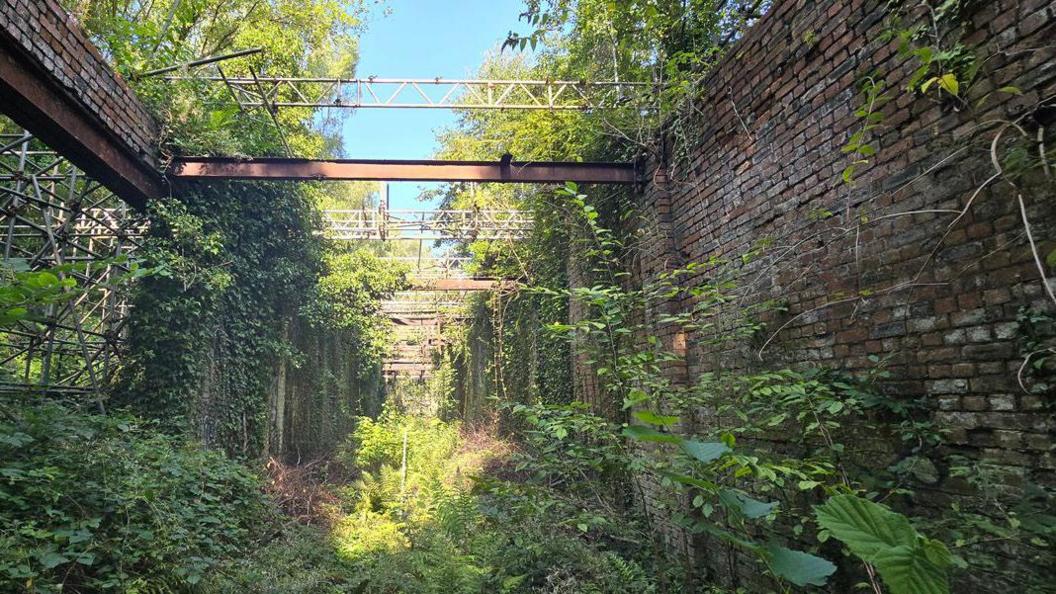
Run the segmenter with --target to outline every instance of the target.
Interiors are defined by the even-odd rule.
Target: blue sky
[[[359,77],[377,76],[381,78],[467,78],[474,74],[488,51],[498,47],[511,29],[518,30],[518,16],[523,10],[522,0],[390,0],[373,4],[366,31],[360,41]],[[368,158],[419,159],[431,157],[436,148],[435,131],[455,121],[454,114],[447,110],[418,109],[362,109],[347,119],[343,127],[345,153],[350,158]],[[390,182],[390,202],[393,209],[427,207],[416,198],[423,187],[436,187],[432,184]]]

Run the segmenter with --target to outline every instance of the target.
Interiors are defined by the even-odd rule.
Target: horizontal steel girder
[[[567,182],[628,185],[638,183],[639,176],[634,163],[596,162],[508,162],[421,160],[321,160],[278,158],[258,158],[246,159],[219,157],[189,157],[175,160],[169,172],[169,178],[185,180],[219,179],[268,180],[334,180],[472,182],[522,183],[541,183],[546,184]]]
[[[507,281],[499,279],[447,278],[426,279],[420,278],[411,278],[411,290],[432,291],[490,291],[513,285],[513,281]]]

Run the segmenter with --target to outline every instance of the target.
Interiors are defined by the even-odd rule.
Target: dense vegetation
[[[186,186],[150,206],[150,237],[128,280],[137,280],[126,365],[103,403],[25,395],[0,402],[0,590],[20,592],[565,593],[792,592],[824,586],[839,591],[943,594],[954,577],[970,571],[1024,592],[1052,591],[1053,490],[997,464],[949,455],[925,404],[881,389],[888,372],[879,357],[868,374],[777,365],[718,370],[690,383],[672,380],[688,364],[684,351],[655,336],[657,326],[689,333],[733,351],[759,348],[783,302],[742,300],[741,272],[770,247],[763,242],[730,261],[692,262],[641,282],[631,273],[640,251],[642,216],[627,193],[579,189],[447,186],[442,203],[453,208],[518,208],[530,211],[536,226],[523,242],[478,241],[443,247],[471,258],[474,273],[519,281],[518,287],[472,298],[470,323],[445,327],[436,373],[426,382],[381,386],[379,363],[390,339],[378,302],[406,286],[406,269],[378,259],[403,247],[339,246],[318,237],[318,208],[371,205],[375,195],[367,185],[221,184]],[[480,67],[487,78],[655,80],[666,83],[656,111],[557,112],[469,111],[441,135],[441,158],[620,159],[656,155],[656,127],[663,125],[679,143],[685,106],[711,65],[768,6],[767,1],[664,0],[526,1],[526,26]],[[153,68],[259,45],[265,53],[224,63],[225,67],[283,74],[346,76],[354,73],[359,2],[211,0],[66,1],[166,126],[166,150],[176,153],[339,155],[333,124],[301,109],[242,115],[219,87],[136,76]],[[5,262],[0,300],[0,330],[77,296],[77,287],[61,270],[29,271]],[[1052,376],[1052,316],[1023,311],[1020,331],[1028,337],[1031,389],[1040,395]],[[914,92],[956,94],[965,76],[924,59]],[[843,148],[853,161],[842,177],[849,184],[875,151],[867,137],[878,118],[862,107],[863,133]],[[960,480],[964,493],[918,514],[916,504],[941,472]],[[701,569],[698,546],[723,552],[732,576],[709,575]],[[926,38],[902,28],[907,51],[925,57]],[[664,309],[674,297],[697,304],[686,312]],[[1033,573],[1003,563],[1000,554],[1015,554]],[[723,420],[720,427],[696,423],[700,410]],[[879,101],[882,88],[865,89],[868,106]],[[537,47],[534,59],[516,51]]]
[[[1021,469],[950,453],[943,428],[932,423],[930,405],[885,388],[886,360],[875,358],[873,371],[855,378],[824,368],[789,369],[750,362],[742,370],[708,374],[688,386],[673,379],[688,364],[684,352],[650,335],[677,334],[715,343],[714,352],[745,353],[770,346],[784,303],[752,300],[745,271],[770,248],[763,240],[732,261],[692,262],[644,282],[636,273],[650,219],[634,207],[633,195],[571,187],[559,192],[451,187],[444,198],[451,206],[515,206],[530,210],[540,223],[529,240],[508,245],[474,244],[463,246],[485,273],[520,279],[528,289],[479,301],[476,312],[492,312],[455,341],[454,376],[465,372],[457,357],[470,350],[486,359],[485,375],[505,402],[567,404],[573,393],[591,395],[590,411],[629,425],[623,433],[639,445],[619,466],[641,472],[645,480],[598,479],[623,494],[624,515],[641,517],[646,508],[666,511],[670,524],[656,528],[668,538],[684,538],[727,560],[733,576],[701,575],[699,554],[683,548],[689,582],[701,588],[718,578],[759,592],[825,584],[842,591],[861,585],[875,592],[944,592],[952,575],[1041,592],[1052,587],[1047,565],[1053,540],[1052,488]],[[536,114],[469,112],[444,137],[444,157],[491,158],[505,150],[521,158],[594,159],[658,156],[656,124],[662,124],[672,145],[666,173],[677,180],[692,146],[693,95],[708,66],[764,4],[528,2],[528,32],[510,35],[507,46],[543,48],[535,64],[507,54],[492,57],[481,70],[482,76],[666,80],[660,122],[641,112],[568,114],[547,119]],[[840,181],[850,187],[878,149],[871,139],[883,126],[882,104],[922,96],[970,109],[966,91],[984,57],[975,56],[956,39],[968,3],[932,3],[924,27],[906,4],[892,3],[888,39],[900,39],[900,52],[917,68],[906,89],[866,76],[858,115],[863,125],[842,149],[849,162]],[[1047,157],[1020,162],[1031,141],[992,158],[1014,172],[1013,188],[1027,177],[1042,179]],[[1050,389],[1047,359],[1052,339],[1025,351],[1031,393]],[[940,475],[952,479],[958,494],[934,507]],[[568,376],[568,357],[551,358],[560,335],[577,362]],[[1023,311],[1018,332],[1035,337],[1030,320],[1052,316]],[[451,390],[463,407],[475,384],[464,379]],[[721,420],[718,427],[696,425],[700,413]],[[671,302],[696,304],[690,312],[666,309]],[[1032,246],[1044,284],[1043,248]],[[868,444],[855,437],[864,427],[877,438]],[[509,418],[478,397],[475,405]],[[1033,189],[1036,200],[1047,194],[1044,181]],[[692,277],[692,290],[679,280]],[[605,449],[591,450],[601,460]]]
[[[104,402],[83,402],[74,395],[59,402],[29,394],[4,404],[0,474],[0,579],[3,591],[153,592],[221,589],[201,582],[280,533],[292,547],[307,540],[317,549],[319,534],[283,530],[275,505],[263,492],[267,486],[260,461],[268,456],[313,457],[332,450],[353,427],[356,417],[380,410],[379,358],[386,339],[385,324],[376,315],[379,300],[401,287],[405,276],[401,267],[381,264],[375,251],[329,244],[318,237],[318,208],[369,204],[373,188],[363,185],[223,184],[174,188],[173,197],[150,204],[150,235],[117,285],[137,280],[132,299],[135,313],[127,329],[128,352],[118,379]],[[67,2],[105,54],[155,112],[164,127],[164,151],[187,153],[331,155],[341,149],[329,126],[304,109],[280,113],[278,127],[267,118],[242,117],[226,95],[212,94],[208,85],[137,76],[147,70],[250,47],[263,47],[263,52],[225,64],[230,67],[297,74],[349,75],[355,68],[358,5],[327,0],[316,2],[128,2]],[[16,321],[43,322],[46,308],[75,300],[81,290],[66,267],[30,272],[13,260],[4,265],[4,330]],[[288,396],[280,378],[289,378],[299,389]]]
[[[158,431],[155,427],[125,414],[95,415],[64,404],[5,399],[3,406],[9,412],[0,424],[0,475],[3,479],[0,504],[0,585],[4,591],[53,592],[152,592],[179,589],[182,584],[196,584],[223,559],[238,554],[271,517],[257,477],[247,468],[222,456]]]

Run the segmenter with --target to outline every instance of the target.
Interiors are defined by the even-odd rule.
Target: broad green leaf
[[[779,577],[800,587],[809,585],[824,586],[828,577],[835,572],[836,566],[826,559],[807,553],[790,549],[775,543],[771,543],[764,547],[770,558],[770,565],[774,573]]]
[[[907,518],[888,509],[881,505],[853,495],[838,495],[832,497],[825,503],[814,508],[819,525],[826,529],[836,538],[845,544],[851,552],[867,560],[881,550],[897,546],[915,546],[917,535]]]
[[[694,440],[687,440],[682,442],[681,447],[688,454],[697,460],[701,462],[707,463],[717,459],[726,453],[731,451],[729,447],[724,443],[720,442],[702,442]]]
[[[46,569],[52,569],[62,564],[69,562],[69,559],[62,555],[54,551],[46,551],[37,555],[37,559]]]
[[[949,586],[945,568],[937,566],[928,559],[919,548],[902,545],[878,552],[871,561],[892,594],[949,594]]]
[[[660,426],[669,426],[679,422],[679,416],[674,416],[660,415],[647,410],[639,410],[631,414],[639,420],[645,423]]]
[[[1046,261],[1047,265],[1051,267],[1056,268],[1056,247],[1051,251],[1050,251],[1046,257]]]
[[[841,175],[844,183],[850,184],[853,182],[853,178],[855,171],[855,165],[848,165],[843,171]]]
[[[950,72],[941,76],[938,81],[941,88],[951,94],[951,95],[958,96],[959,92],[959,83],[956,76]]]
[[[668,433],[663,433],[654,429],[638,425],[631,425],[623,428],[623,435],[630,438],[643,441],[678,444],[682,442],[684,438]]]
[[[949,592],[947,571],[954,560],[943,543],[920,536],[906,517],[880,504],[852,495],[839,495],[831,498],[824,504],[814,508],[819,525],[845,544],[850,551],[865,561],[874,565],[892,594],[945,594]]]
[[[661,471],[660,474],[675,482],[689,486],[696,487],[708,492],[715,492],[719,489],[718,485],[710,481],[667,471]]]
[[[952,556],[948,548],[940,541],[925,538],[921,540],[921,545],[927,559],[939,567],[949,567],[952,563]]]

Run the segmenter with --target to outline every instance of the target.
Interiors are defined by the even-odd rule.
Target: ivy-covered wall
[[[294,356],[281,362],[277,369],[270,399],[272,419],[277,419],[275,426],[282,428],[270,445],[270,451],[294,462],[312,459],[330,452],[352,431],[355,418],[359,416],[375,417],[380,414],[383,397],[381,369],[377,364],[362,370],[355,342],[346,330],[328,328],[310,324],[301,318],[296,318],[289,324],[288,337],[295,352]]]
[[[451,337],[447,351],[452,365],[453,400],[459,415],[468,421],[494,411],[494,396],[507,403],[537,403],[564,404],[573,400],[575,375],[569,342],[559,333],[550,331],[546,326],[551,323],[568,321],[569,300],[553,295],[525,289],[492,294],[486,293],[474,297],[464,333]],[[524,208],[529,209],[535,222],[531,235],[514,246],[497,243],[488,248],[487,265],[493,267],[489,274],[521,281],[527,287],[565,287],[569,280],[568,227],[565,210],[555,205],[552,191],[548,188],[525,198]]]
[[[375,380],[361,370],[349,331],[303,321],[302,311],[317,298],[316,284],[324,270],[321,240],[312,232],[316,227],[315,208],[303,190],[294,184],[254,183],[211,183],[177,188],[177,198],[156,203],[152,208],[150,237],[141,255],[157,271],[138,286],[130,321],[128,361],[112,399],[174,431],[188,432],[208,444],[238,456],[283,455],[295,458],[316,456],[348,431],[352,416],[377,410]]]

